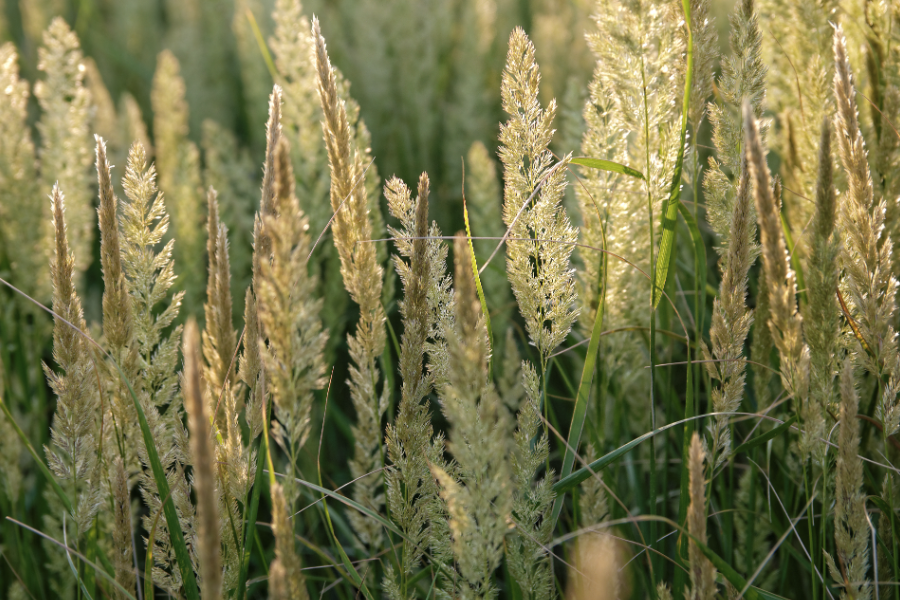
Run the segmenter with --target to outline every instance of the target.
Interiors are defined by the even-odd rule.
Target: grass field
[[[900,8],[899,0],[308,0],[5,0],[0,6],[0,595],[11,599],[480,598],[727,598],[900,599],[900,470],[900,356],[897,303],[900,233]]]

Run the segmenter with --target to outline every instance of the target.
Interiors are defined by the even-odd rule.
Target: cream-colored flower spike
[[[505,181],[503,218],[510,231],[507,247],[507,272],[529,336],[545,363],[550,354],[567,336],[579,312],[576,306],[575,278],[570,259],[578,233],[571,225],[561,203],[566,184],[565,173],[568,157],[556,164],[548,147],[553,135],[552,123],[557,108],[553,100],[545,110],[538,100],[539,73],[534,47],[522,29],[518,28],[511,35],[501,91],[504,111],[511,117],[501,128],[499,154],[504,167]]]
[[[365,166],[349,123],[345,100],[340,97],[335,69],[331,65],[318,19],[313,18],[312,33],[318,79],[318,90],[323,113],[322,126],[331,169],[331,205],[334,215],[332,229],[335,246],[338,252],[344,284],[352,299],[359,305],[360,317],[356,330],[348,339],[353,366],[350,370],[350,387],[357,423],[353,431],[356,442],[351,467],[353,478],[359,478],[381,466],[381,419],[387,407],[386,395],[379,396],[376,387],[381,377],[376,361],[383,351],[386,340],[385,314],[382,303],[383,270],[377,259],[376,245],[371,243],[373,227],[365,182]],[[379,512],[384,502],[379,478],[367,477],[354,484],[354,499]],[[358,513],[351,513],[349,517],[357,533],[370,550],[380,547],[382,535],[380,525]]]
[[[858,408],[859,401],[852,362],[847,358],[842,366],[840,376],[840,423],[835,482],[835,545],[838,560],[836,564],[832,557],[825,554],[833,579],[846,585],[841,595],[842,600],[867,600],[871,597],[872,589],[867,577],[869,561],[869,527],[866,512],[866,499],[863,490],[863,465],[859,455],[860,447]]]
[[[750,171],[753,179],[764,267],[771,313],[769,326],[780,357],[782,384],[787,394],[793,397],[795,409],[804,425],[816,423],[822,415],[810,409],[808,394],[809,372],[809,350],[804,341],[802,327],[802,318],[798,311],[796,295],[797,291],[795,275],[788,264],[787,252],[780,220],[780,200],[777,183],[773,191],[757,122],[750,104],[745,100],[743,107],[745,142]],[[801,442],[804,456],[814,444],[817,436],[813,432],[813,427],[804,430]]]
[[[842,259],[845,276],[842,286],[852,305],[852,313],[866,347],[858,355],[867,370],[879,377],[889,378],[879,408],[886,436],[895,433],[900,425],[900,406],[895,399],[900,388],[900,357],[896,330],[892,324],[895,319],[898,282],[891,269],[891,240],[885,229],[885,199],[875,199],[865,142],[859,125],[855,89],[842,28],[837,26],[834,36],[835,70],[834,86],[837,109],[835,124],[838,153],[847,178],[848,188],[841,205],[839,220],[844,238]]]

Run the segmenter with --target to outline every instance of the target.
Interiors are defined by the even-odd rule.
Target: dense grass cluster
[[[900,354],[897,304],[900,234],[900,0],[596,0],[309,0],[24,0],[0,7],[0,238],[0,597],[81,599],[411,598],[729,598],[900,599]]]

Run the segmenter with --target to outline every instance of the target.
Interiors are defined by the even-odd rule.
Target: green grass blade
[[[559,494],[573,488],[594,474],[604,469],[621,458],[634,448],[658,434],[684,423],[684,420],[679,420],[644,434],[630,441],[593,462],[561,479],[553,485],[552,489],[555,493]]]
[[[570,164],[574,164],[600,170],[627,175],[638,179],[643,180],[645,176],[641,172],[625,165],[611,161],[587,157],[578,157],[570,159]]]
[[[8,406],[0,393],[0,408],[9,422],[15,430],[21,442],[26,448],[57,495],[70,515],[74,515],[73,505],[67,495],[49,469],[35,450],[24,433],[15,420]]]
[[[753,438],[734,449],[733,454],[744,453],[768,442],[768,441],[777,437],[782,433],[789,429],[791,425],[795,423],[798,419],[798,415],[794,415],[788,420],[769,431]]]
[[[577,450],[582,436],[597,358],[599,353],[599,344],[601,339],[605,304],[606,282],[606,254],[601,252],[601,275],[598,287],[598,304],[586,355],[576,396],[576,400],[566,446],[561,473],[561,478],[567,477],[572,471]],[[554,502],[551,519],[551,531],[554,529],[562,509],[565,491],[559,493]],[[605,233],[602,237],[605,251],[606,241]]]
[[[262,56],[273,81],[278,81],[278,74],[274,62],[255,17],[252,11],[248,8],[246,11],[246,17],[253,31],[254,36],[256,40]]]
[[[73,575],[78,583],[83,593],[84,593],[88,600],[93,600],[93,598],[89,592],[72,559],[68,547],[66,519],[65,511],[63,514],[62,523],[63,541],[66,548],[64,551],[66,556],[67,562]]]
[[[680,142],[668,197],[662,215],[662,231],[652,287],[652,305],[655,309],[661,300],[673,254],[675,238],[676,213],[680,204],[681,184],[686,138],[687,124],[693,73],[693,39],[690,27],[691,17],[689,0],[682,0],[685,18],[685,27],[688,32],[686,69],[681,124]]]
[[[493,347],[494,347],[490,314],[487,305],[480,277],[470,229],[470,224],[465,197],[463,194],[463,200],[464,218],[468,245],[476,288],[481,307],[485,320],[488,336],[490,352],[490,357],[488,365],[488,379],[492,380]]]

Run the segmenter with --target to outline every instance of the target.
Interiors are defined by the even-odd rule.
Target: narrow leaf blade
[[[570,164],[574,164],[600,170],[627,175],[638,179],[643,180],[644,176],[642,172],[622,164],[606,160],[587,157],[578,157],[570,159]]]
[[[653,282],[651,295],[653,309],[658,306],[665,285],[673,254],[675,238],[676,212],[680,203],[681,185],[689,106],[693,72],[693,44],[692,33],[690,29],[690,9],[689,2],[683,0],[686,28],[688,33],[685,84],[683,99],[680,142],[668,197],[662,213],[662,231]]]

